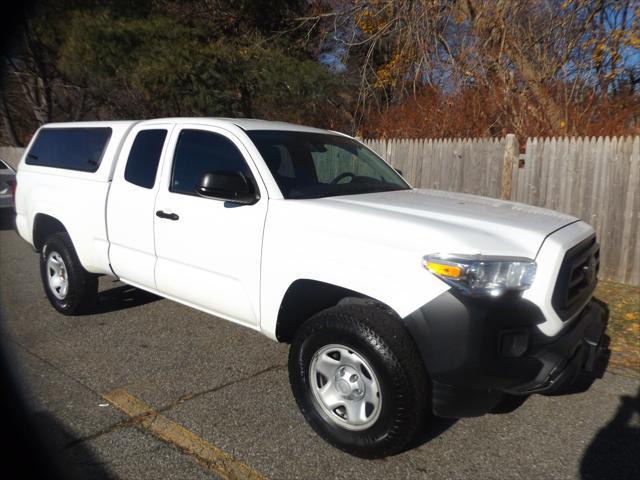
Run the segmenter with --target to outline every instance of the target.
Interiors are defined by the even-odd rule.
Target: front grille
[[[591,296],[597,284],[597,279],[600,263],[599,245],[596,241],[595,234],[570,249],[566,252],[557,279],[552,298],[552,306],[563,322],[573,317]]]

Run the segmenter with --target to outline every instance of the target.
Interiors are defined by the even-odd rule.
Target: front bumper
[[[608,316],[607,309],[593,299],[585,306],[577,317],[568,323],[560,333],[553,337],[545,336],[537,326],[545,320],[539,308],[530,301],[518,297],[495,299],[480,299],[467,297],[451,289],[403,319],[417,344],[432,382],[433,410],[436,415],[448,417],[461,417],[481,415],[488,412],[498,403],[505,393],[522,395],[540,392],[552,393],[559,392],[571,385],[579,373],[593,370],[599,356],[606,347],[604,333]]]

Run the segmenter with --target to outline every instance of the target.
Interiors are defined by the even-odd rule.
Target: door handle
[[[156,211],[156,216],[158,216],[158,217],[175,221],[179,219],[178,215],[174,213],[167,213],[161,210]]]

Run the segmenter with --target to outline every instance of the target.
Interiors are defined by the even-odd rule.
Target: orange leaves
[[[382,30],[393,14],[393,1],[375,0],[370,0],[366,2],[361,2],[366,5],[354,15],[356,24],[361,31],[369,36],[374,35]]]
[[[381,26],[380,20],[373,16],[372,12],[368,9],[365,9],[356,19],[356,23],[360,30],[366,34],[371,35],[377,32]]]
[[[520,137],[565,135],[638,135],[640,131],[635,119],[638,115],[638,96],[631,94],[623,95],[613,98],[596,94],[561,104],[562,118],[556,123],[550,124],[544,116],[544,107],[527,95],[507,96],[498,85],[467,87],[457,92],[445,92],[436,88],[426,87],[380,112],[369,111],[364,126],[363,135],[370,138],[391,137],[408,138],[475,137],[498,136],[508,133],[515,133]],[[565,97],[566,93],[561,84],[551,88],[550,94],[560,101]],[[389,63],[379,81],[393,81],[389,76],[393,68]]]
[[[613,366],[630,368],[637,371],[640,366],[640,288],[609,282],[601,281],[596,291],[596,297],[609,305],[609,324],[606,332],[611,338],[611,349],[614,353],[610,361]]]
[[[383,88],[389,86],[395,86],[399,77],[403,74],[400,69],[402,61],[401,52],[396,52],[393,56],[390,61],[380,67],[376,72],[376,78],[374,84],[375,88]]]

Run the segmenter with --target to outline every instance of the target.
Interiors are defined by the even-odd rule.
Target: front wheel
[[[410,335],[397,317],[377,305],[345,305],[331,308],[318,313],[301,326],[292,343],[289,359],[289,374],[293,392],[302,413],[317,433],[332,445],[351,454],[367,458],[377,458],[395,454],[406,448],[423,426],[428,410],[428,378],[419,353]]]
[[[54,308],[65,315],[74,315],[90,311],[95,304],[97,299],[98,284],[97,276],[85,270],[81,264],[68,234],[64,233],[56,233],[47,239],[41,253],[40,260],[40,269],[43,286],[48,299]]]

